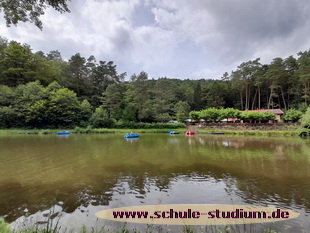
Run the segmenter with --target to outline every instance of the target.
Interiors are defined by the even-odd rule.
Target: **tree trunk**
[[[255,93],[254,98],[252,104],[252,108],[250,109],[254,110],[254,106],[256,99],[257,94],[258,92],[258,88]]]
[[[247,106],[248,100],[248,87],[246,84],[246,91],[245,89],[246,94],[245,105],[245,110],[248,110]]]
[[[285,111],[287,110],[287,107],[286,102],[284,96],[282,87],[280,87],[282,97]]]
[[[273,92],[273,91],[271,88],[270,95],[268,103],[268,107],[266,108],[270,109],[271,100]]]
[[[250,109],[250,100],[251,94],[250,96],[251,92],[250,85],[248,87],[248,100],[247,109]]]
[[[258,102],[259,100],[258,104],[258,108],[261,109],[261,95],[260,88],[258,85]]]
[[[243,95],[242,97],[243,88],[240,93],[241,103],[241,110],[245,110],[243,108]]]

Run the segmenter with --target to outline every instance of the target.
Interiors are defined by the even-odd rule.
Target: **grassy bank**
[[[125,134],[129,132],[140,133],[138,134],[149,133],[167,133],[168,130],[171,130],[171,128],[155,129],[116,129],[110,128],[112,129],[104,128],[94,129],[89,127],[83,128],[77,127],[73,129],[0,129],[0,134],[35,134],[39,135],[56,134],[56,132],[64,130],[68,130],[73,134]],[[199,133],[204,134],[220,133],[234,135],[245,135],[268,136],[299,136],[303,130],[299,127],[290,127],[292,128],[284,127],[279,128],[276,130],[263,130],[265,129],[258,130],[238,129],[234,130],[233,128],[225,129],[213,127],[202,129],[198,128],[194,130]],[[179,128],[177,129],[173,129],[177,132],[181,133],[181,134],[186,132],[186,128]]]
[[[172,129],[111,129],[103,128],[99,129],[85,128],[77,128],[73,129],[64,129],[69,131],[74,134],[123,134],[132,132],[137,133],[167,133],[167,131]],[[0,134],[37,134],[41,135],[48,134],[55,134],[59,131],[65,130],[63,129],[0,129]],[[173,129],[176,131],[181,133],[185,133],[186,129],[185,128],[181,128],[179,129]]]
[[[299,136],[301,131],[299,130],[289,130],[265,131],[259,130],[255,131],[239,130],[230,130],[204,129],[202,130],[198,130],[199,133],[204,134],[220,133],[234,135],[241,135],[274,136]],[[80,128],[78,129],[65,129],[74,134],[125,134],[129,132],[140,133],[167,133],[168,129],[96,129]],[[9,130],[0,130],[0,134],[13,134],[36,135],[40,135],[57,134],[55,133],[62,130],[33,129],[29,130],[25,129],[11,129]],[[175,131],[181,133],[185,133],[186,129],[175,129]]]
[[[214,133],[220,133],[234,135],[247,135],[266,136],[299,136],[300,134],[300,130],[267,130],[269,131],[257,130],[250,131],[244,130],[224,130],[218,129],[220,130],[214,129],[205,129],[203,130],[199,130],[199,133],[211,134]]]
[[[204,127],[201,128],[196,126],[190,126],[192,130],[197,131],[201,133],[215,133],[213,132],[235,135],[245,135],[268,136],[299,136],[302,131],[301,125],[293,124],[239,124],[220,124],[216,123],[214,124],[208,124]]]

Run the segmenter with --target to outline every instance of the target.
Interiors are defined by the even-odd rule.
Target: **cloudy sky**
[[[263,63],[269,63],[275,57],[285,58],[310,49],[310,0],[145,0],[73,0],[68,4],[72,13],[61,14],[51,9],[47,10],[45,15],[41,17],[43,24],[43,32],[30,23],[20,23],[16,26],[6,27],[4,19],[0,16],[0,35],[12,40],[31,45],[34,51],[42,51],[47,53],[52,50],[59,50],[65,60],[78,52],[87,59],[91,54],[95,56],[97,60],[112,61],[117,65],[119,73],[127,72],[127,76],[144,71],[148,73],[150,78],[166,77],[171,78],[192,79],[209,78],[216,79],[221,78],[224,72],[234,70],[240,63],[260,57]]]

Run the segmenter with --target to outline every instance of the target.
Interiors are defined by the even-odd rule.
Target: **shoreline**
[[[59,131],[64,130],[70,131],[73,134],[124,134],[129,132],[140,133],[140,134],[147,133],[160,134],[167,133],[168,129],[116,129],[110,128],[112,129],[104,128],[95,129],[87,128],[76,128],[74,129],[0,129],[0,134],[5,134],[28,135],[48,135],[55,134]],[[266,136],[299,136],[301,132],[301,128],[292,129],[288,130],[289,129],[277,130],[231,130],[233,129],[226,130],[213,128],[211,129],[200,129],[196,131],[198,135],[206,134],[213,135],[243,135]],[[176,129],[173,129],[181,134],[186,134],[184,133],[188,130],[184,128],[180,128]]]

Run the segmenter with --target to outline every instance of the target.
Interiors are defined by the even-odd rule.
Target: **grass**
[[[9,224],[5,222],[3,218],[0,218],[0,232],[3,233],[8,233],[12,232],[10,230],[10,226]]]
[[[202,129],[204,130],[199,130],[199,133],[212,133],[216,132],[221,133],[235,135],[246,135],[265,136],[299,136],[300,132],[299,130],[267,130],[269,131],[257,130],[250,131],[242,130],[220,130],[212,129],[208,130],[206,129]]]
[[[168,130],[171,130],[169,129],[112,129],[102,128],[98,129],[86,128],[81,128],[77,127],[74,129],[65,129],[69,131],[74,134],[111,134],[118,133],[123,134],[133,131],[131,132],[138,133],[167,133]],[[0,129],[0,134],[35,134],[40,135],[51,134],[55,134],[59,131],[64,130],[64,129],[2,129],[1,131]],[[183,129],[175,129],[175,131],[180,132],[184,132],[185,134],[186,129],[182,128]]]
[[[225,129],[221,129],[216,127],[212,127],[205,129],[201,129],[197,128],[199,133],[212,133],[216,132],[221,133],[235,135],[244,135],[267,136],[297,136],[301,135],[302,128],[288,125],[284,125],[275,130],[234,130],[233,128]],[[102,128],[98,128],[96,129],[89,127],[84,128],[76,127],[73,129],[65,129],[69,131],[74,134],[124,134],[129,132],[140,133],[166,133],[169,129],[124,129]],[[0,134],[35,134],[39,135],[54,134],[59,131],[64,130],[64,129],[1,129]],[[177,132],[181,133],[185,133],[186,129],[184,128],[180,128],[178,129],[173,129]]]

